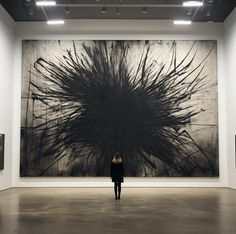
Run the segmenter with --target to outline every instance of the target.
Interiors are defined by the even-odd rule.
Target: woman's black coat
[[[115,163],[111,162],[111,174],[112,182],[123,182],[124,180],[124,170],[122,161],[121,163]]]

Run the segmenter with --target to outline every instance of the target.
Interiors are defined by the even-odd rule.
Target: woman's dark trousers
[[[116,199],[120,199],[121,189],[121,182],[114,182],[114,187],[115,197]]]

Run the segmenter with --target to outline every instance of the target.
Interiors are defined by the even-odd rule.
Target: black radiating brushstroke
[[[62,58],[58,58],[56,62],[47,61],[41,57],[35,62],[34,67],[42,82],[48,84],[46,88],[33,80],[31,81],[33,101],[41,102],[47,114],[38,115],[34,117],[43,120],[37,125],[28,130],[28,138],[32,136],[36,139],[35,148],[31,152],[40,152],[40,156],[52,158],[51,163],[35,174],[39,176],[50,176],[49,170],[58,162],[69,155],[69,160],[67,165],[70,169],[70,176],[109,176],[109,168],[112,155],[119,151],[124,158],[127,176],[218,176],[218,168],[208,157],[204,150],[199,147],[189,133],[183,128],[190,123],[201,110],[197,110],[194,106],[186,106],[188,100],[205,85],[202,73],[209,53],[195,68],[191,66],[195,58],[194,43],[182,61],[176,63],[176,45],[173,41],[171,60],[169,64],[165,64],[156,69],[156,59],[149,59],[150,49],[149,43],[147,42],[139,59],[137,67],[129,67],[127,59],[131,44],[123,41],[94,41],[91,47],[83,43],[83,50],[77,51],[75,44]],[[157,163],[163,164],[163,171],[157,171]],[[23,177],[29,175],[21,169]],[[201,154],[200,158],[193,157],[196,154]],[[22,129],[22,135],[26,130]]]

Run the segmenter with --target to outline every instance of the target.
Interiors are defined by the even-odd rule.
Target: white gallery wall
[[[236,155],[235,146],[236,141],[235,137],[236,133],[236,8],[234,10],[225,22],[224,26],[225,56],[225,65],[226,75],[225,79],[226,91],[226,104],[227,112],[226,110],[227,118],[227,153],[228,167],[229,187],[236,189],[236,168],[235,159]]]
[[[20,149],[20,132],[21,92],[21,85],[22,39],[30,39],[34,40],[41,39],[47,40],[54,39],[63,39],[90,40],[105,39],[110,40],[114,39],[135,40],[143,40],[141,39],[154,40],[158,39],[167,40],[217,40],[218,50],[217,62],[218,68],[218,91],[219,125],[219,150],[220,178],[126,178],[124,186],[133,187],[137,186],[150,187],[225,187],[228,185],[227,168],[226,122],[225,91],[224,46],[223,35],[223,23],[197,23],[190,26],[178,26],[174,25],[169,21],[164,21],[148,20],[144,21],[126,20],[70,20],[61,26],[50,26],[45,23],[16,23],[15,61],[14,90],[14,118],[13,127],[14,131],[13,140],[13,187],[68,187],[81,186],[85,187],[94,186],[113,186],[109,178],[19,178]]]
[[[113,186],[109,178],[19,178],[20,152],[20,126],[21,104],[21,73],[22,39],[43,39],[48,40],[53,39],[84,40],[109,39],[140,40],[144,39],[181,40],[217,40],[218,90],[219,126],[219,152],[220,178],[126,178],[124,186],[135,187],[133,186],[154,187],[229,187],[236,188],[235,150],[236,118],[236,73],[235,69],[236,39],[236,9],[228,18],[225,23],[195,23],[190,26],[178,26],[174,25],[169,21],[143,20],[139,21],[131,20],[74,20],[66,21],[65,26],[50,26],[45,23],[15,23],[0,5],[0,62],[1,66],[0,73],[0,132],[5,134],[5,169],[0,172],[0,190],[12,187],[72,187],[81,186],[85,187],[96,186]]]
[[[13,83],[14,61],[14,38],[15,40],[14,31],[14,21],[10,17],[0,5],[0,133],[5,133],[5,157],[4,170],[0,170],[0,190],[2,190],[11,187],[12,171],[12,147],[13,131],[12,127],[13,113]]]

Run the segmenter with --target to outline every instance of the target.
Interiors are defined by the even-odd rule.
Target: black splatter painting
[[[123,158],[126,176],[137,177],[215,177],[219,175],[218,152],[217,76],[216,41],[124,41],[120,40],[108,41],[87,41],[51,40],[39,41],[27,40],[23,42],[22,82],[21,159],[20,172],[21,176],[67,176],[98,177],[109,176],[110,162],[115,152],[119,152]]]
[[[4,134],[0,133],[0,170],[3,170],[4,168],[4,150],[5,136]]]

